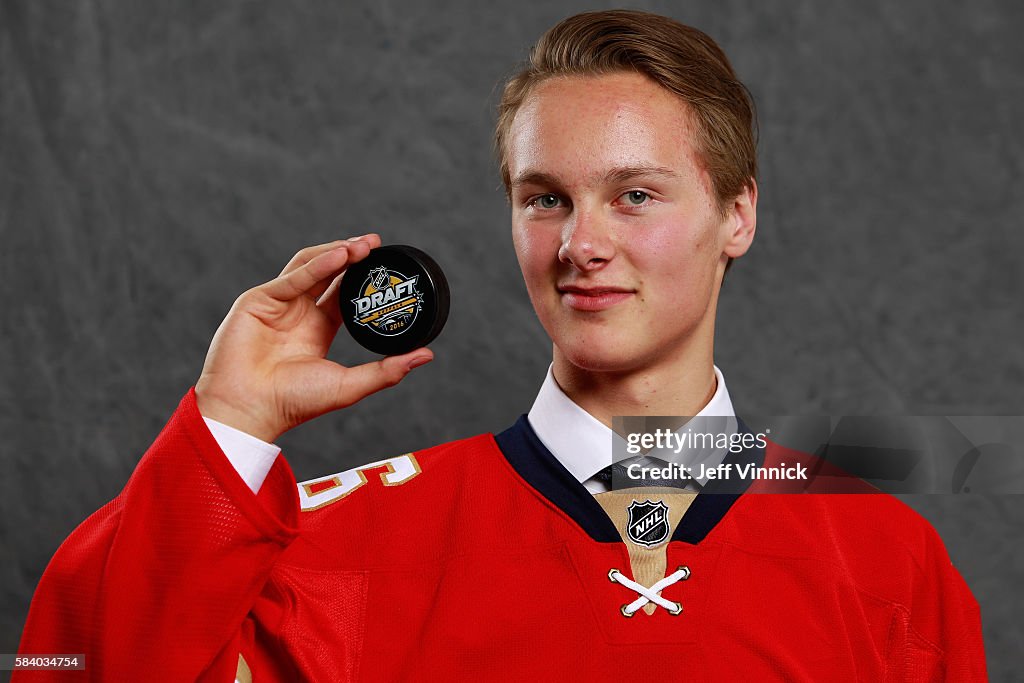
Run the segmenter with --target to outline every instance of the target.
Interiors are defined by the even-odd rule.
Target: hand
[[[377,234],[370,235],[308,247],[298,252],[277,278],[239,295],[214,337],[195,391],[201,414],[272,443],[282,433],[317,416],[350,405],[375,392],[400,382],[412,369],[433,359],[433,353],[427,348],[348,368],[324,358],[342,322],[337,291],[344,268],[363,259],[382,242]]]

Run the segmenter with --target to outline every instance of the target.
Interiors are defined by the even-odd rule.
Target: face
[[[756,190],[743,194],[722,215],[709,178],[696,159],[694,131],[685,102],[647,78],[633,72],[592,77],[558,77],[537,85],[517,112],[509,131],[508,158],[514,244],[533,307],[555,346],[555,358],[587,370],[626,371],[683,360],[695,344],[712,343],[718,289],[727,259],[743,255],[753,236]]]

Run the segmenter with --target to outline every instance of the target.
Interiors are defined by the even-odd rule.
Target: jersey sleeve
[[[922,564],[922,578],[918,583],[908,607],[900,611],[894,627],[897,646],[892,649],[887,680],[915,683],[971,683],[988,681],[979,605],[961,575],[953,565],[937,533],[929,528],[929,547]]]
[[[85,654],[86,672],[79,680],[234,680],[243,638],[243,622],[267,581],[278,557],[297,535],[299,507],[295,478],[283,457],[278,457],[258,494],[252,492],[220,450],[197,409],[194,389],[190,389],[119,495],[83,522],[58,549],[37,586],[19,648],[21,654]],[[69,673],[56,671],[22,671],[15,674],[13,681],[55,680]]]

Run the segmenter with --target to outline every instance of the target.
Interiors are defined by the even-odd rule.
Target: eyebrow
[[[557,178],[550,174],[530,169],[526,169],[515,177],[510,183],[510,188],[516,188],[525,185],[559,186],[560,184]]]
[[[625,182],[639,177],[660,176],[673,179],[679,177],[679,174],[671,169],[665,167],[649,166],[640,166],[638,167],[622,167],[613,169],[606,174],[605,179],[606,182]]]
[[[659,176],[672,179],[680,177],[678,173],[669,168],[656,166],[630,166],[611,169],[603,178],[603,182],[626,182],[640,177]],[[559,186],[562,184],[557,177],[551,174],[531,169],[526,169],[510,182],[510,187],[515,188],[525,185]]]

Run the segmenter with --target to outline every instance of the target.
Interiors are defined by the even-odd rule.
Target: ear
[[[737,258],[745,254],[753,241],[756,230],[756,209],[758,192],[756,181],[751,177],[750,183],[734,200],[733,204],[730,208],[727,221],[729,232],[722,252],[730,258]]]

